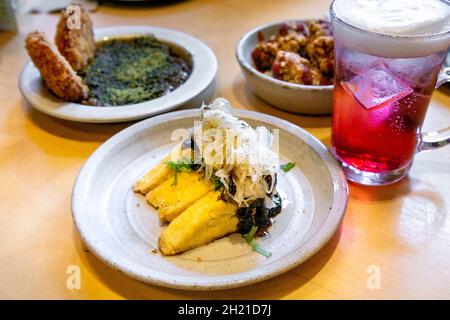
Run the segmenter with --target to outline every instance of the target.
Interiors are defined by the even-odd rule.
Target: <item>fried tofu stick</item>
[[[175,185],[173,174],[163,183],[154,189],[148,192],[146,198],[149,203],[154,207],[158,209],[160,220],[169,222],[176,218],[178,215],[193,203],[209,191],[214,189],[212,183],[206,180],[200,173],[194,172],[181,172],[177,174],[177,181]]]
[[[145,195],[151,190],[152,190],[169,178],[173,171],[164,163],[171,158],[167,156],[155,167],[145,174],[142,178],[137,181],[133,187],[134,192],[141,193],[139,194]]]
[[[170,154],[165,157],[158,165],[147,172],[142,178],[137,181],[133,187],[133,191],[141,194],[146,195],[150,191],[154,189],[161,184],[166,180],[173,174],[172,170],[167,166],[166,162],[170,160],[183,159],[181,158],[194,160],[193,159],[192,149],[183,149],[182,144],[178,144],[178,145],[174,147]]]
[[[42,32],[35,31],[27,34],[25,41],[25,47],[32,61],[39,71],[47,86],[53,93],[62,99],[68,101],[77,101],[88,98],[88,88],[83,84],[82,80],[75,72],[67,61],[58,51],[54,44],[52,44]]]
[[[238,207],[234,204],[220,200],[221,191],[211,191],[199,199],[191,205],[169,224],[160,237],[159,244],[160,251],[165,255],[173,255],[195,248],[205,245],[215,240],[237,231],[237,226],[239,221],[236,212]]]

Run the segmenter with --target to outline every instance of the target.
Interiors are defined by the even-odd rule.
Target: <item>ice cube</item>
[[[413,85],[392,72],[385,65],[378,65],[354,77],[349,81],[341,81],[342,86],[353,94],[358,101],[367,109],[369,109],[397,101],[413,92]]]

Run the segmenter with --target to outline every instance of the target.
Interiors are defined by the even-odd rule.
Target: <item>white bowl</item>
[[[305,85],[295,84],[273,78],[257,70],[254,65],[251,54],[258,43],[258,33],[261,32],[266,39],[277,33],[280,26],[287,21],[278,21],[255,28],[243,36],[239,41],[236,47],[236,58],[249,85],[256,95],[268,103],[278,108],[291,112],[312,115],[319,115],[330,114],[332,109],[332,95],[333,85]]]
[[[166,112],[182,106],[195,107],[200,105],[203,101],[207,102],[212,97],[215,76],[217,71],[217,60],[211,49],[198,39],[177,31],[155,27],[141,26],[122,26],[118,27],[95,29],[95,41],[105,40],[109,38],[138,35],[152,34],[161,42],[169,44],[176,53],[191,60],[193,68],[191,75],[181,86],[164,96],[144,102],[122,106],[106,107],[88,106],[61,100],[50,92],[43,83],[39,72],[31,62],[26,63],[22,70],[19,80],[19,88],[26,101],[34,108],[49,115],[71,121],[96,123],[121,122],[145,118]]]

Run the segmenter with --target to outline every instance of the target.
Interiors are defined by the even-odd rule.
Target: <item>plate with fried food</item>
[[[287,121],[257,112],[233,109],[225,98],[217,98],[212,104],[196,109],[173,112],[142,121],[129,127],[106,141],[86,162],[76,180],[72,197],[72,210],[74,222],[80,236],[87,248],[106,264],[133,278],[150,284],[188,290],[215,290],[239,287],[269,279],[289,270],[307,260],[328,242],[340,225],[346,208],[348,193],[346,180],[339,166],[323,144],[304,130]]]
[[[100,123],[129,121],[148,117],[182,107],[194,107],[211,98],[217,67],[217,61],[212,50],[199,40],[186,34],[168,29],[146,26],[125,26],[95,29],[87,12],[80,7],[79,25],[72,25],[67,12],[63,12],[57,25],[54,40],[50,39],[43,32],[33,31],[25,37],[25,48],[31,60],[24,65],[19,80],[19,87],[24,98],[33,108],[52,116],[70,121]]]

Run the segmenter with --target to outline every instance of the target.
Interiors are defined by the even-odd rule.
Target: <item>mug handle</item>
[[[437,131],[424,133],[421,134],[417,149],[419,153],[421,151],[433,150],[450,144],[450,127]],[[450,67],[445,67],[440,71],[436,85],[436,89],[440,86],[445,83],[450,82]]]
[[[441,86],[443,84],[447,82],[450,82],[450,67],[443,67],[439,73],[437,82],[435,88],[437,88]]]

